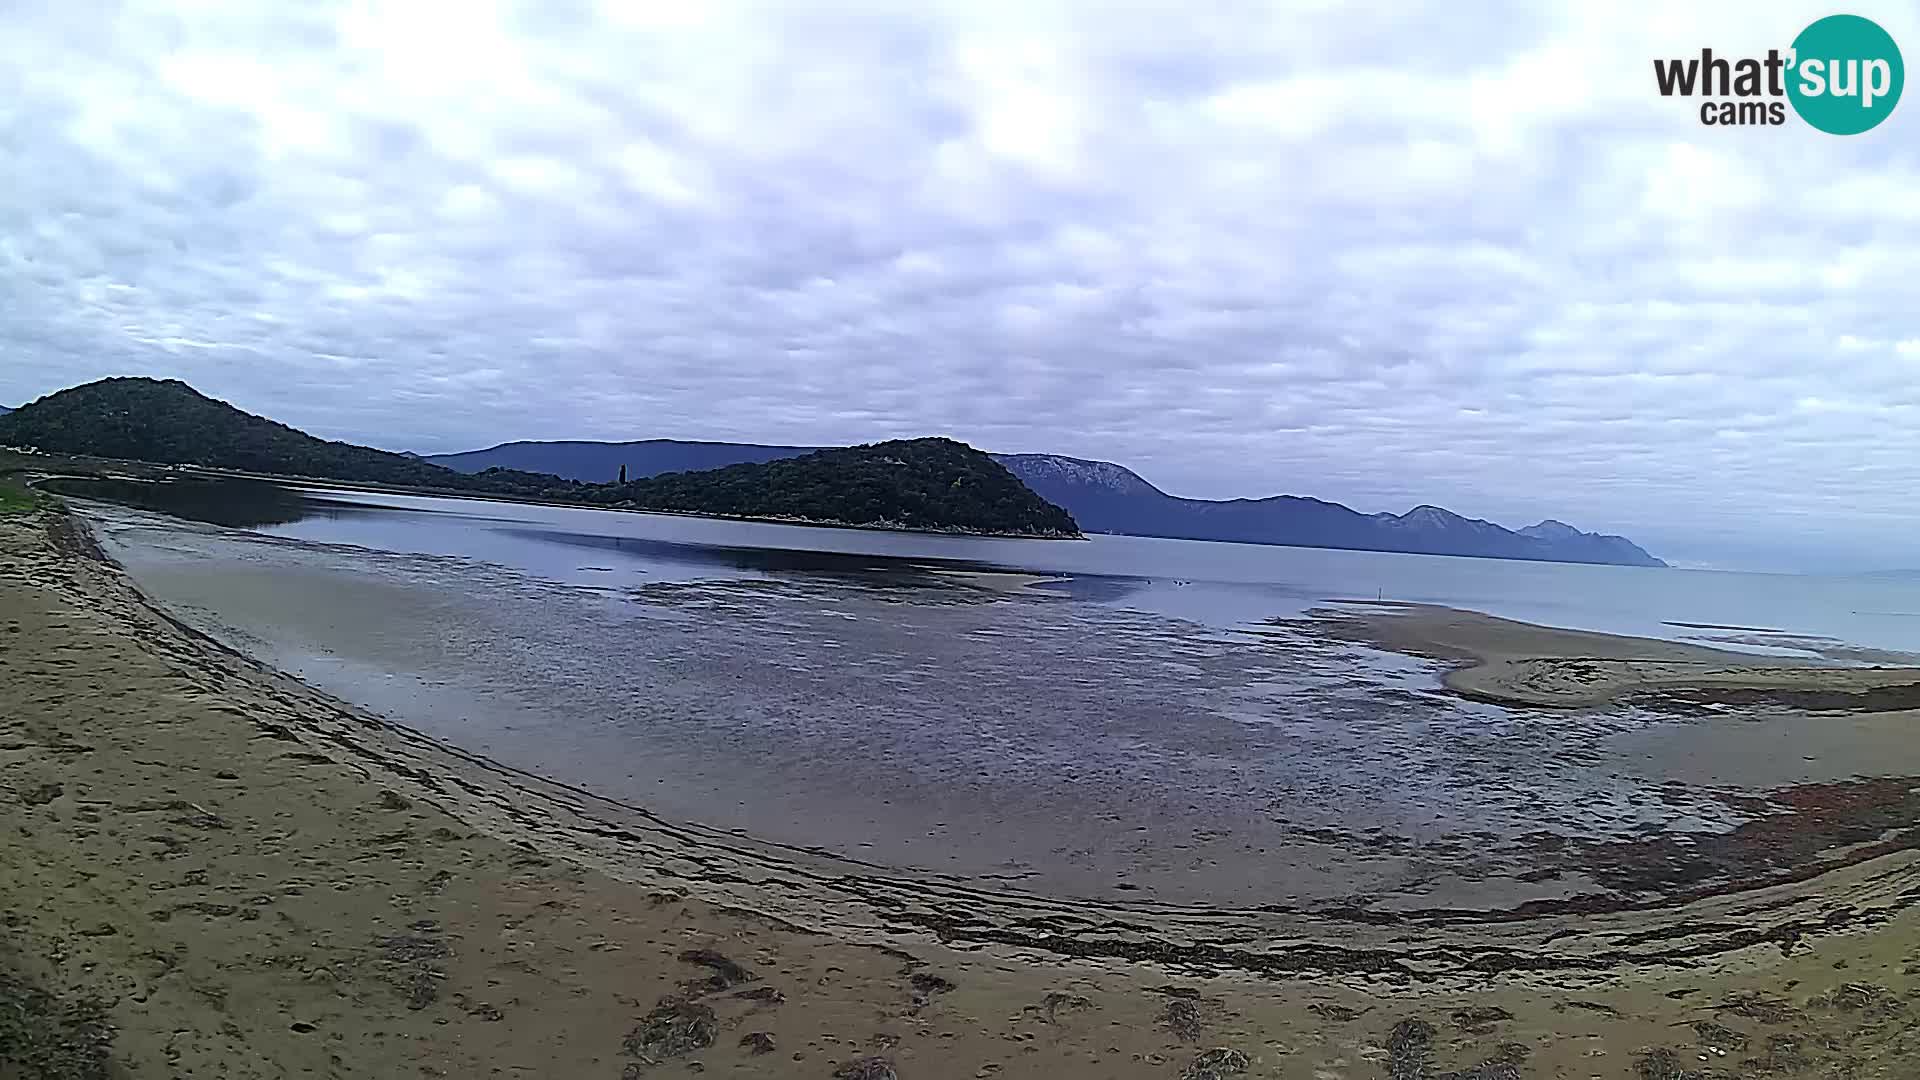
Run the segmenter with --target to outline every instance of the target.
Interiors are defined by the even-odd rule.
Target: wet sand
[[[791,571],[755,579],[664,581],[610,571],[574,585],[486,561],[276,537],[90,504],[84,516],[145,594],[194,628],[375,714],[488,759],[688,823],[864,864],[912,869],[964,885],[1107,902],[1365,915],[1572,905],[1593,912],[1769,881],[1859,842],[1857,821],[1920,813],[1899,778],[1920,774],[1920,749],[1885,712],[1831,722],[1821,713],[1669,702],[1569,708],[1469,700],[1442,685],[1451,662],[1342,639],[1336,616],[1239,632],[1037,589],[987,590],[947,574]],[[1448,622],[1440,641],[1460,653],[1502,633],[1518,647],[1606,649],[1609,640],[1431,611]],[[1380,632],[1407,632],[1408,611],[1372,608]],[[1694,649],[1717,663],[1752,664],[1752,657]],[[1617,638],[1616,650],[1675,647]],[[1751,843],[1762,830],[1792,842]]]
[[[1874,831],[1887,851],[1757,890],[1594,912],[1338,914],[1056,900],[767,846],[549,784],[386,725],[221,647],[153,610],[64,517],[0,518],[0,794],[10,807],[0,849],[7,934],[0,994],[42,1038],[31,1052],[68,1058],[66,1075],[639,1076],[689,1073],[796,1076],[898,1076],[1468,1078],[1909,1077],[1920,1063],[1920,869],[1896,821]],[[89,1074],[80,1061],[112,1028],[107,1067]],[[1863,805],[1856,799],[1823,810],[1840,820]]]
[[[1446,676],[1446,685],[1466,697],[1507,705],[1576,709],[1633,699],[1671,707],[1770,706],[1808,712],[1888,712],[1920,709],[1920,671],[1905,654],[1843,648],[1828,650],[1847,666],[1817,660],[1758,656],[1697,645],[1536,626],[1472,612],[1410,604],[1355,602],[1345,611],[1322,611],[1317,623],[1344,636],[1414,655],[1437,657],[1457,664]]]

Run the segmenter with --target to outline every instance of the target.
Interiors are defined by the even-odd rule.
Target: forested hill
[[[467,475],[413,457],[343,442],[323,440],[200,394],[182,381],[126,377],[105,379],[63,390],[0,417],[0,444],[35,447],[44,451],[282,475],[507,494],[534,494],[576,486],[557,477],[500,470]]]
[[[591,501],[613,506],[926,529],[1041,536],[1078,536],[1079,529],[1069,513],[1040,498],[991,456],[949,438],[921,438],[826,450],[770,462],[738,464],[706,471],[661,474],[624,484],[596,485],[590,488]]]
[[[1170,496],[1128,468],[1111,462],[1030,453],[991,455],[1037,495],[1070,513],[1082,530],[1157,537],[1465,556],[1660,567],[1665,564],[1624,537],[1580,530],[1553,520],[1514,530],[1429,505],[1404,513],[1363,513],[1326,500],[1282,495],[1255,499],[1203,500]],[[486,449],[426,458],[465,473],[497,466],[551,472],[582,482],[608,482],[623,474],[633,478],[798,457],[822,448],[652,439],[622,442],[561,441],[505,443]]]
[[[735,466],[710,472],[667,474],[628,484],[589,484],[541,473],[497,468],[465,474],[407,455],[322,439],[201,395],[182,381],[113,377],[53,394],[0,417],[0,445],[29,446],[49,452],[206,467],[283,476],[377,483],[442,491],[518,496],[598,506],[960,532],[1058,536],[1079,535],[1070,515],[1039,497],[989,456],[950,439],[928,438],[822,451],[797,459]]]

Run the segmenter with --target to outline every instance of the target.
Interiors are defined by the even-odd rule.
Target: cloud
[[[13,14],[0,48],[0,355],[0,399],[12,403],[107,373],[164,374],[325,435],[430,452],[523,437],[696,437],[821,444],[941,431],[993,449],[1054,451],[1123,461],[1174,492],[1212,497],[1294,491],[1394,511],[1425,500],[1517,525],[1551,515],[1711,560],[1764,522],[1785,549],[1869,561],[1903,557],[1911,462],[1920,461],[1920,350],[1910,294],[1920,263],[1920,159],[1911,104],[1872,134],[1841,140],[1802,126],[1716,130],[1652,87],[1652,58],[1779,47],[1824,8],[1706,3],[1633,11],[1592,4],[1257,5],[869,4],[463,3],[47,6]],[[1881,19],[1897,40],[1920,41],[1920,22]]]

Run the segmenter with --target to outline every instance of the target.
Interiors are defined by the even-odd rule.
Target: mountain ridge
[[[1219,500],[1191,499],[1170,495],[1124,466],[1112,462],[1050,454],[992,454],[1039,496],[1067,510],[1084,530],[1156,537],[1396,552],[1658,567],[1667,565],[1624,537],[1582,531],[1552,518],[1515,530],[1424,503],[1401,514],[1365,514],[1336,502],[1295,495]],[[653,439],[619,442],[521,440],[462,454],[429,455],[424,459],[458,469],[494,464],[525,468],[555,446],[563,446],[584,479],[602,474],[610,478],[624,465],[633,477],[646,477],[659,451],[669,452],[662,460],[681,461],[675,448],[698,447],[704,459],[727,463],[733,449],[758,462],[769,452],[797,456],[816,448],[758,444]]]
[[[52,393],[0,418],[0,444],[29,446],[49,452],[208,468],[285,477],[385,484],[428,491],[496,495],[594,507],[664,511],[822,524],[990,535],[1077,537],[1080,532],[1068,512],[1038,496],[1004,466],[972,447],[944,437],[903,440],[816,452],[773,462],[743,463],[724,469],[666,473],[628,483],[590,484],[551,474],[496,467],[462,473],[413,455],[320,438],[199,393],[180,381],[120,376]]]
[[[1286,494],[1257,499],[1201,500],[1171,496],[1123,466],[1060,455],[1022,454],[997,456],[1036,492],[1071,511],[1084,530],[1135,535],[1379,551],[1654,567],[1667,565],[1623,537],[1581,531],[1552,519],[1515,531],[1482,519],[1468,518],[1432,504],[1421,504],[1403,514],[1365,514],[1335,502]]]
[[[709,470],[744,463],[759,463],[804,455],[829,447],[774,445],[698,440],[649,439],[620,442],[581,440],[518,440],[475,451],[419,456],[424,460],[463,472],[498,466],[552,474],[589,483],[614,482],[618,477],[618,455],[627,452],[650,463],[649,471],[635,473],[634,477],[669,472]]]
[[[383,483],[483,490],[489,483],[409,456],[338,441],[324,440],[201,394],[181,380],[115,376],[56,392],[0,416],[0,441],[57,452],[170,464],[188,464],[242,471]]]
[[[923,437],[815,451],[765,462],[742,462],[715,469],[668,472],[584,489],[583,501],[612,507],[700,512],[724,516],[806,522],[850,521],[896,528],[1053,538],[1078,538],[1082,532],[1068,512],[1037,495],[1010,470],[985,453],[947,437]]]

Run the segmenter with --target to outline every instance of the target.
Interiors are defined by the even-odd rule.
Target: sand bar
[[[1398,651],[1456,662],[1445,683],[1461,695],[1500,704],[1558,708],[1582,708],[1628,698],[1660,698],[1740,705],[1769,704],[1809,711],[1903,711],[1920,709],[1920,672],[1905,655],[1836,648],[1848,665],[1787,657],[1762,656],[1701,645],[1543,627],[1478,613],[1416,604],[1353,602],[1348,609],[1317,612],[1316,624],[1333,632]]]

